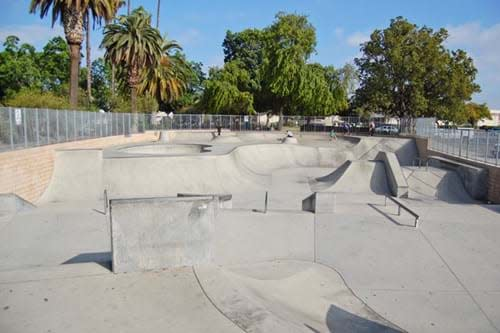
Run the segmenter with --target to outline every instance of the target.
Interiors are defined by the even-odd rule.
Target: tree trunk
[[[127,15],[130,15],[131,4],[131,0],[128,0],[127,3]]]
[[[129,76],[128,81],[131,93],[131,110],[132,114],[137,112],[137,107],[136,103],[137,99],[137,87],[139,83],[139,70],[138,66],[131,66],[130,70],[129,71]]]
[[[87,13],[86,26],[86,51],[87,73],[87,92],[88,102],[89,108],[92,101],[92,67],[91,56],[90,35],[90,18],[89,13]]]
[[[64,9],[63,16],[63,23],[65,35],[70,48],[70,57],[71,61],[70,70],[70,104],[71,108],[77,108],[78,102],[78,85],[79,77],[80,55],[81,45],[83,41],[83,14],[79,8],[72,6]]]
[[[72,109],[76,109],[78,105],[78,86],[79,74],[80,54],[81,44],[70,44],[70,57],[71,61],[70,70],[70,105]]]
[[[156,28],[159,29],[160,15],[160,4],[161,0],[157,0],[157,17]]]
[[[116,81],[115,77],[116,69],[114,62],[112,65],[111,72],[111,93],[112,97],[115,97],[115,93],[116,89],[115,90]]]

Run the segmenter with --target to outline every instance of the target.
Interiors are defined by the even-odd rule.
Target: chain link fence
[[[284,116],[280,125],[280,116],[263,114],[253,115],[174,114],[170,116],[163,113],[153,114],[109,113],[67,110],[35,109],[8,107],[0,107],[0,151],[14,150],[64,142],[119,135],[129,135],[143,132],[147,130],[167,130],[171,129],[180,130],[216,130],[218,127],[235,131],[265,131],[276,130],[282,126],[282,130],[290,130],[294,132],[306,132],[317,133],[334,131],[340,133],[361,135],[368,134],[370,122],[374,122],[377,135],[397,135],[401,133],[408,133],[412,131],[413,122],[394,119],[386,121],[382,118],[363,119],[359,117],[344,117],[336,116],[320,117]]]
[[[417,119],[416,130],[416,134],[430,139],[430,149],[440,152],[476,161],[495,165],[499,165],[500,153],[500,130],[478,130],[470,128],[438,128],[437,123],[435,118],[421,118]]]

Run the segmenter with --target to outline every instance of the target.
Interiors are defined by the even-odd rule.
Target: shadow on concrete
[[[340,308],[331,304],[326,317],[326,322],[329,332],[342,332],[371,333],[376,333],[380,332],[389,333],[402,333],[403,331],[397,328],[383,324],[364,318]]]
[[[88,253],[82,253],[78,255],[73,257],[62,263],[62,265],[69,264],[89,263],[94,262],[111,271],[111,261],[112,259],[111,252],[90,252]]]
[[[413,225],[401,224],[390,215],[378,208],[379,205],[368,203],[367,205],[385,217],[391,222],[399,226],[405,227],[409,227],[413,228]],[[397,207],[394,208],[397,209]]]

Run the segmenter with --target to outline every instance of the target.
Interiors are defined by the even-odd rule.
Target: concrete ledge
[[[335,197],[335,193],[331,192],[315,192],[309,196],[302,201],[302,210],[311,212],[316,213],[333,213],[334,211]]]
[[[408,197],[409,187],[405,178],[398,159],[395,153],[391,152],[384,151],[380,151],[378,154],[376,159],[384,162],[389,187],[393,196],[400,197]]]
[[[218,207],[220,208],[227,209],[231,209],[232,207],[232,194],[203,194],[183,193],[179,193],[178,192],[177,197],[212,197],[218,199],[218,203],[219,203]]]
[[[218,207],[218,199],[213,197],[199,197],[187,198],[166,197],[162,198],[132,199],[110,199],[110,216],[112,248],[112,270],[116,273],[140,271],[201,264],[206,264],[212,262],[213,235],[213,226]]]

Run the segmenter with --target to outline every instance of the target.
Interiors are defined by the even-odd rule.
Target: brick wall
[[[51,178],[53,172],[55,151],[63,149],[94,148],[102,148],[110,146],[145,141],[151,141],[157,139],[157,135],[154,131],[150,131],[140,134],[136,134],[129,137],[121,136],[115,136],[86,140],[76,141],[37,147],[0,153],[0,193],[14,193],[31,202],[35,202],[44,192]]]
[[[420,137],[415,138],[420,157],[425,158],[430,155],[439,156],[460,162],[478,167],[488,169],[488,191],[487,200],[493,203],[500,204],[500,167],[491,165],[454,156],[428,149],[430,140],[426,138]]]

